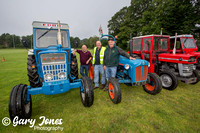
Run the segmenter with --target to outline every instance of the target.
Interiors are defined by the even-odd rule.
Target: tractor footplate
[[[188,84],[194,83],[198,80],[197,79],[196,77],[190,78],[188,78],[178,77],[178,80],[180,80],[185,83]]]

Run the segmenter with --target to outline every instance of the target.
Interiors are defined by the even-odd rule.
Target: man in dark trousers
[[[88,76],[89,64],[89,63],[92,58],[92,56],[90,52],[88,50],[87,52],[87,47],[88,46],[84,45],[82,46],[82,50],[74,50],[73,54],[75,54],[75,52],[76,52],[80,54],[80,60],[81,64],[80,68],[80,72],[82,76]]]
[[[109,46],[106,49],[104,54],[104,58],[103,63],[106,75],[107,82],[109,78],[114,77],[116,76],[117,68],[119,61],[119,57],[120,55],[124,56],[129,59],[135,60],[136,59],[132,57],[125,52],[120,48],[116,46],[115,45],[115,40],[114,42],[113,38],[109,38],[108,42]],[[105,90],[103,91],[107,91],[108,89],[108,82],[107,85],[107,86]]]

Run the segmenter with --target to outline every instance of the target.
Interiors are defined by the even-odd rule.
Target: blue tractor
[[[58,23],[38,22],[34,21],[33,24],[33,50],[28,50],[28,59],[27,64],[28,76],[30,84],[29,86],[22,84],[16,85],[11,91],[9,99],[9,114],[12,121],[15,116],[26,119],[31,117],[32,111],[32,102],[31,95],[43,94],[48,95],[53,95],[63,93],[68,91],[73,88],[80,88],[80,94],[82,102],[85,107],[90,107],[93,103],[94,97],[94,93],[92,88],[92,84],[91,80],[87,77],[82,77],[82,79],[78,79],[78,66],[76,56],[72,54],[70,42],[69,28],[67,24],[63,24],[58,21]],[[25,47],[27,47],[27,42],[24,38],[22,41]]]
[[[136,58],[135,60],[131,60],[126,58],[122,56],[120,56],[119,59],[119,64],[117,69],[117,73],[115,78],[110,78],[108,81],[108,93],[110,98],[112,102],[116,104],[121,102],[121,91],[119,83],[122,83],[127,85],[128,86],[140,86],[142,85],[145,91],[150,94],[155,95],[159,93],[162,89],[162,84],[160,79],[158,75],[154,73],[148,73],[149,62],[145,60],[139,59]],[[104,37],[112,37],[115,42],[115,46],[116,44],[116,39],[111,35],[103,35],[100,40],[106,40],[108,39]],[[93,79],[92,72],[93,69],[91,67],[89,71],[90,73],[90,78]]]

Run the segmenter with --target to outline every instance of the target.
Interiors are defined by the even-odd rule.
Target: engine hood
[[[127,57],[120,56],[119,60],[119,64],[121,65],[125,65],[128,64],[133,67],[142,66],[147,65],[148,67],[149,62],[145,60],[139,59],[132,60],[125,58]]]
[[[161,53],[163,54],[159,54],[158,57],[159,61],[165,62],[180,63],[187,64],[191,64],[196,63],[196,60],[192,62],[190,61],[189,63],[189,60],[191,57],[196,58],[196,56],[191,54],[183,54],[175,53],[177,54],[165,53]]]

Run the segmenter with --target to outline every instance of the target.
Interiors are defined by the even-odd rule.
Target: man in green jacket
[[[108,42],[109,46],[106,49],[104,54],[104,58],[103,63],[106,74],[107,83],[108,81],[109,78],[114,77],[116,76],[117,68],[119,61],[119,57],[120,55],[124,56],[129,59],[135,60],[136,59],[132,57],[125,52],[120,48],[116,46],[115,47],[115,43],[113,39],[114,38],[109,38]],[[107,88],[103,91],[107,91],[108,89],[108,84],[107,84]]]
[[[101,88],[99,89],[103,89],[105,86],[105,72],[103,66],[103,64],[104,52],[106,48],[102,46],[100,45],[102,45],[100,41],[97,41],[96,43],[96,47],[94,47],[93,61],[94,69],[94,81],[95,85],[93,89],[99,88],[99,72],[101,75]]]

